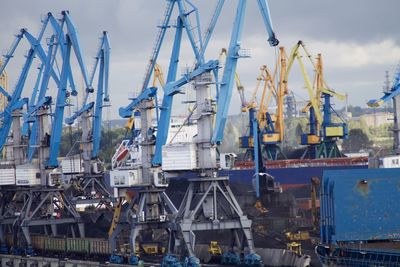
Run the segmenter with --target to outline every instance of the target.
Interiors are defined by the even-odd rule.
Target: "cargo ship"
[[[396,168],[389,169],[348,170],[326,171],[323,176],[321,191],[321,210],[320,227],[321,243],[314,249],[323,266],[400,266],[400,205],[397,200],[400,192],[400,169]]]

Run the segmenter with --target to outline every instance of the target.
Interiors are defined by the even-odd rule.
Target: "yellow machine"
[[[303,241],[308,240],[310,239],[310,235],[308,231],[299,231],[295,233],[288,232],[285,234],[288,240],[293,241]]]
[[[302,251],[301,244],[297,242],[290,242],[292,243],[287,243],[287,250],[289,250],[299,255],[302,255]]]
[[[320,180],[316,177],[312,177],[311,180],[311,201],[312,211],[313,229],[314,231],[318,229],[319,225],[319,211],[317,207],[317,193],[320,186]]]
[[[166,251],[165,247],[161,246],[157,243],[142,243],[141,246],[143,250],[144,254],[149,255],[155,255],[164,254]]]
[[[220,256],[222,255],[222,251],[217,241],[211,241],[209,245],[209,247],[208,251],[211,255],[216,256]]]

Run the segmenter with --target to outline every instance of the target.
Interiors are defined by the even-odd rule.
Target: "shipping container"
[[[80,238],[67,238],[66,241],[66,248],[67,252],[71,253],[88,254],[89,254],[90,250],[90,243],[88,239]]]
[[[45,240],[47,237],[43,235],[31,235],[32,246],[34,250],[44,251],[45,249]]]
[[[1,168],[0,171],[0,186],[5,185],[15,185],[16,182],[15,169],[16,168],[10,167],[6,168]]]
[[[162,148],[162,156],[163,160],[162,169],[166,171],[181,170],[190,170],[197,169],[197,163],[196,144],[192,143],[177,143],[175,144],[164,145]]]
[[[66,250],[66,240],[65,238],[49,237],[45,237],[44,246],[45,250],[48,251],[61,252],[65,252]]]
[[[109,255],[111,254],[111,250],[109,241],[108,240],[96,239],[89,239],[90,245],[90,254],[95,255]]]
[[[27,164],[23,165],[21,165],[16,167],[16,185],[21,186],[29,186],[40,185],[41,183],[40,169],[35,165]]]
[[[368,169],[366,170],[347,170],[325,171],[323,176],[321,192],[321,238],[322,243],[330,243],[358,241],[383,240],[400,240],[400,203],[398,199],[400,195],[400,169]]]

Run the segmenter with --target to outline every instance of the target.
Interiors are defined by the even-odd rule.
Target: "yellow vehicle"
[[[295,233],[288,232],[286,233],[286,237],[291,241],[303,241],[308,240],[310,239],[310,235],[309,232],[305,231],[299,231]]]
[[[303,255],[302,254],[301,244],[297,242],[290,242],[292,243],[287,243],[287,250],[289,250],[299,255]]]
[[[209,247],[208,251],[211,255],[215,256],[219,256],[222,255],[222,251],[217,241],[211,241],[209,245]]]

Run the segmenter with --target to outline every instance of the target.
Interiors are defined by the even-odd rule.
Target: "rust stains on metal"
[[[369,185],[370,187],[368,180],[363,179],[358,182],[356,186],[358,192],[359,191],[363,196],[367,197],[369,193]]]

